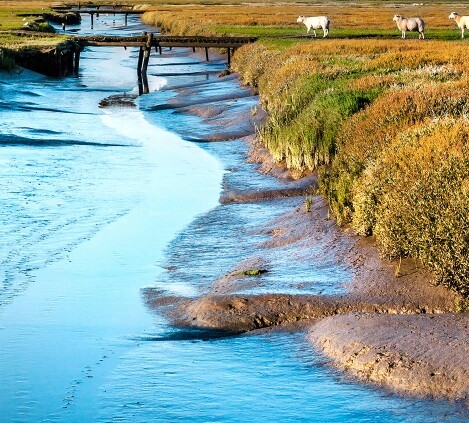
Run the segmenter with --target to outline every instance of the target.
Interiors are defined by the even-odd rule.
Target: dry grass
[[[379,241],[383,252],[390,257],[412,256],[421,259],[424,264],[435,272],[437,283],[443,283],[467,296],[469,292],[467,281],[469,277],[468,243],[469,235],[469,158],[468,145],[469,135],[468,104],[459,118],[430,119],[399,134],[383,149],[371,166],[367,166],[354,185],[354,198],[355,212],[353,218],[354,227],[374,233]]]
[[[393,2],[380,2],[374,5],[365,3],[361,4],[345,2],[326,5],[322,4],[292,4],[279,3],[267,4],[263,3],[237,4],[231,1],[229,5],[207,5],[201,4],[193,5],[157,5],[152,7],[157,14],[172,14],[182,20],[197,23],[203,27],[220,25],[277,26],[295,27],[304,30],[304,26],[296,23],[296,18],[300,15],[312,16],[325,14],[331,18],[331,36],[335,29],[395,29],[398,34],[395,23],[391,20],[394,14],[398,13],[408,16],[423,16],[427,29],[441,29],[456,28],[454,22],[449,20],[448,16],[454,7],[447,4],[429,4],[422,6],[402,5],[398,6]],[[458,8],[460,14],[469,13],[469,4]]]

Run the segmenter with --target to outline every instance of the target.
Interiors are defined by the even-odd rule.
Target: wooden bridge
[[[91,28],[93,28],[94,22],[94,16],[99,17],[100,14],[119,15],[124,15],[125,21],[125,26],[127,26],[128,16],[130,14],[140,15],[146,12],[143,10],[136,10],[124,8],[100,8],[98,7],[93,9],[87,8],[81,8],[77,10],[72,11],[81,15],[84,14],[89,14],[91,18]]]
[[[157,53],[162,54],[162,47],[174,48],[181,47],[196,49],[201,48],[205,49],[206,60],[209,61],[209,48],[225,49],[227,56],[228,68],[230,65],[231,55],[235,50],[243,45],[255,42],[258,38],[252,37],[181,36],[162,35],[144,32],[139,36],[70,36],[68,41],[53,48],[42,51],[28,51],[17,55],[15,59],[18,64],[32,70],[51,76],[66,76],[74,74],[78,75],[81,50],[88,46],[99,47],[139,47],[139,54],[136,69],[142,94],[148,92],[147,71],[150,56],[153,49]],[[52,36],[56,34],[40,33],[31,31],[19,30],[17,31],[5,31],[11,34],[22,37],[47,36]]]
[[[228,58],[227,61],[229,67],[231,58],[231,52],[245,44],[251,43],[256,41],[257,37],[232,37],[200,36],[177,36],[148,34],[145,32],[140,36],[77,36],[73,37],[74,41],[82,48],[86,46],[92,46],[99,47],[103,46],[124,47],[140,47],[139,60],[136,72],[145,73],[152,48],[160,54],[162,54],[162,48],[167,47],[171,48],[176,47],[188,47],[193,49],[194,52],[196,48],[204,48],[207,62],[209,60],[208,49],[211,48],[226,49]]]
[[[90,15],[91,19],[91,28],[93,28],[94,22],[94,16],[99,17],[100,14],[117,15],[124,15],[125,19],[125,26],[127,26],[128,15],[132,14],[135,15],[139,15],[144,14],[147,10],[141,10],[133,9],[132,7],[123,5],[101,5],[81,7],[79,2],[77,7],[72,8],[66,5],[55,6],[51,9],[59,13],[77,13],[81,15],[86,14]]]
[[[104,47],[139,47],[139,55],[137,65],[137,73],[141,87],[141,93],[148,92],[147,75],[147,69],[152,48],[161,55],[163,47],[187,47],[192,48],[194,52],[196,48],[204,48],[207,62],[209,59],[209,48],[226,49],[228,66],[230,66],[231,54],[238,48],[245,44],[254,42],[258,39],[255,37],[228,37],[184,36],[156,35],[152,33],[147,34],[145,31],[141,36],[76,36],[72,38],[80,48],[76,48],[74,61],[75,73],[78,73],[80,52],[85,46]]]

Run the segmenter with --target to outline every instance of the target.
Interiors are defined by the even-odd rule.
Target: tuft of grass
[[[259,276],[268,272],[267,271],[266,269],[259,269],[255,268],[257,269],[249,269],[241,272],[240,274],[246,276]]]
[[[466,298],[460,297],[455,299],[455,308],[456,312],[461,313],[465,313],[469,312],[469,302]]]
[[[313,195],[309,194],[308,193],[305,197],[305,210],[307,213],[311,212],[313,203]]]

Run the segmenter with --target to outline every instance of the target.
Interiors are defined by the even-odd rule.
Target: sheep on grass
[[[449,15],[448,19],[454,19],[461,30],[461,38],[464,38],[464,29],[468,29],[469,27],[469,16],[462,16],[457,13],[457,12],[453,12]]]
[[[425,25],[422,18],[406,18],[398,14],[393,16],[393,21],[395,21],[399,30],[401,30],[402,34],[402,38],[405,39],[406,37],[405,35],[407,31],[419,31],[419,39],[425,39],[424,32]]]
[[[298,23],[302,23],[306,26],[308,35],[311,29],[313,29],[314,37],[316,37],[316,29],[322,29],[324,34],[323,37],[327,37],[329,31],[330,19],[326,16],[307,17],[303,16],[299,16],[297,20]]]

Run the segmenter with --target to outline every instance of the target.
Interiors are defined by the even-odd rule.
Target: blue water
[[[217,202],[223,186],[276,186],[281,183],[254,173],[254,166],[245,163],[246,146],[240,141],[204,145],[184,141],[176,132],[183,134],[185,125],[200,125],[200,134],[207,130],[197,119],[151,109],[151,105],[175,95],[157,88],[178,78],[168,74],[195,72],[194,78],[216,78],[216,70],[226,66],[221,59],[205,63],[178,52],[151,58],[149,76],[151,93],[134,108],[98,108],[101,99],[117,93],[138,93],[135,68],[137,52],[131,49],[93,48],[82,53],[79,78],[53,79],[27,72],[12,75],[0,74],[0,381],[0,422],[272,422],[469,422],[467,411],[455,404],[407,399],[352,382],[328,366],[319,354],[313,351],[302,332],[253,334],[235,337],[217,337],[210,333],[175,329],[162,316],[146,307],[142,290],[152,286],[183,295],[195,295],[249,254],[267,235],[255,232],[260,223],[269,221],[302,201],[221,205]],[[350,275],[334,262],[315,268],[314,256],[328,254],[320,247],[294,269],[302,284],[292,278],[290,250],[267,257],[273,274],[254,290],[339,292]],[[121,28],[119,18],[100,16],[91,32],[114,34],[139,33],[147,28],[129,17],[129,27]],[[81,26],[70,30],[90,32],[86,18]]]

